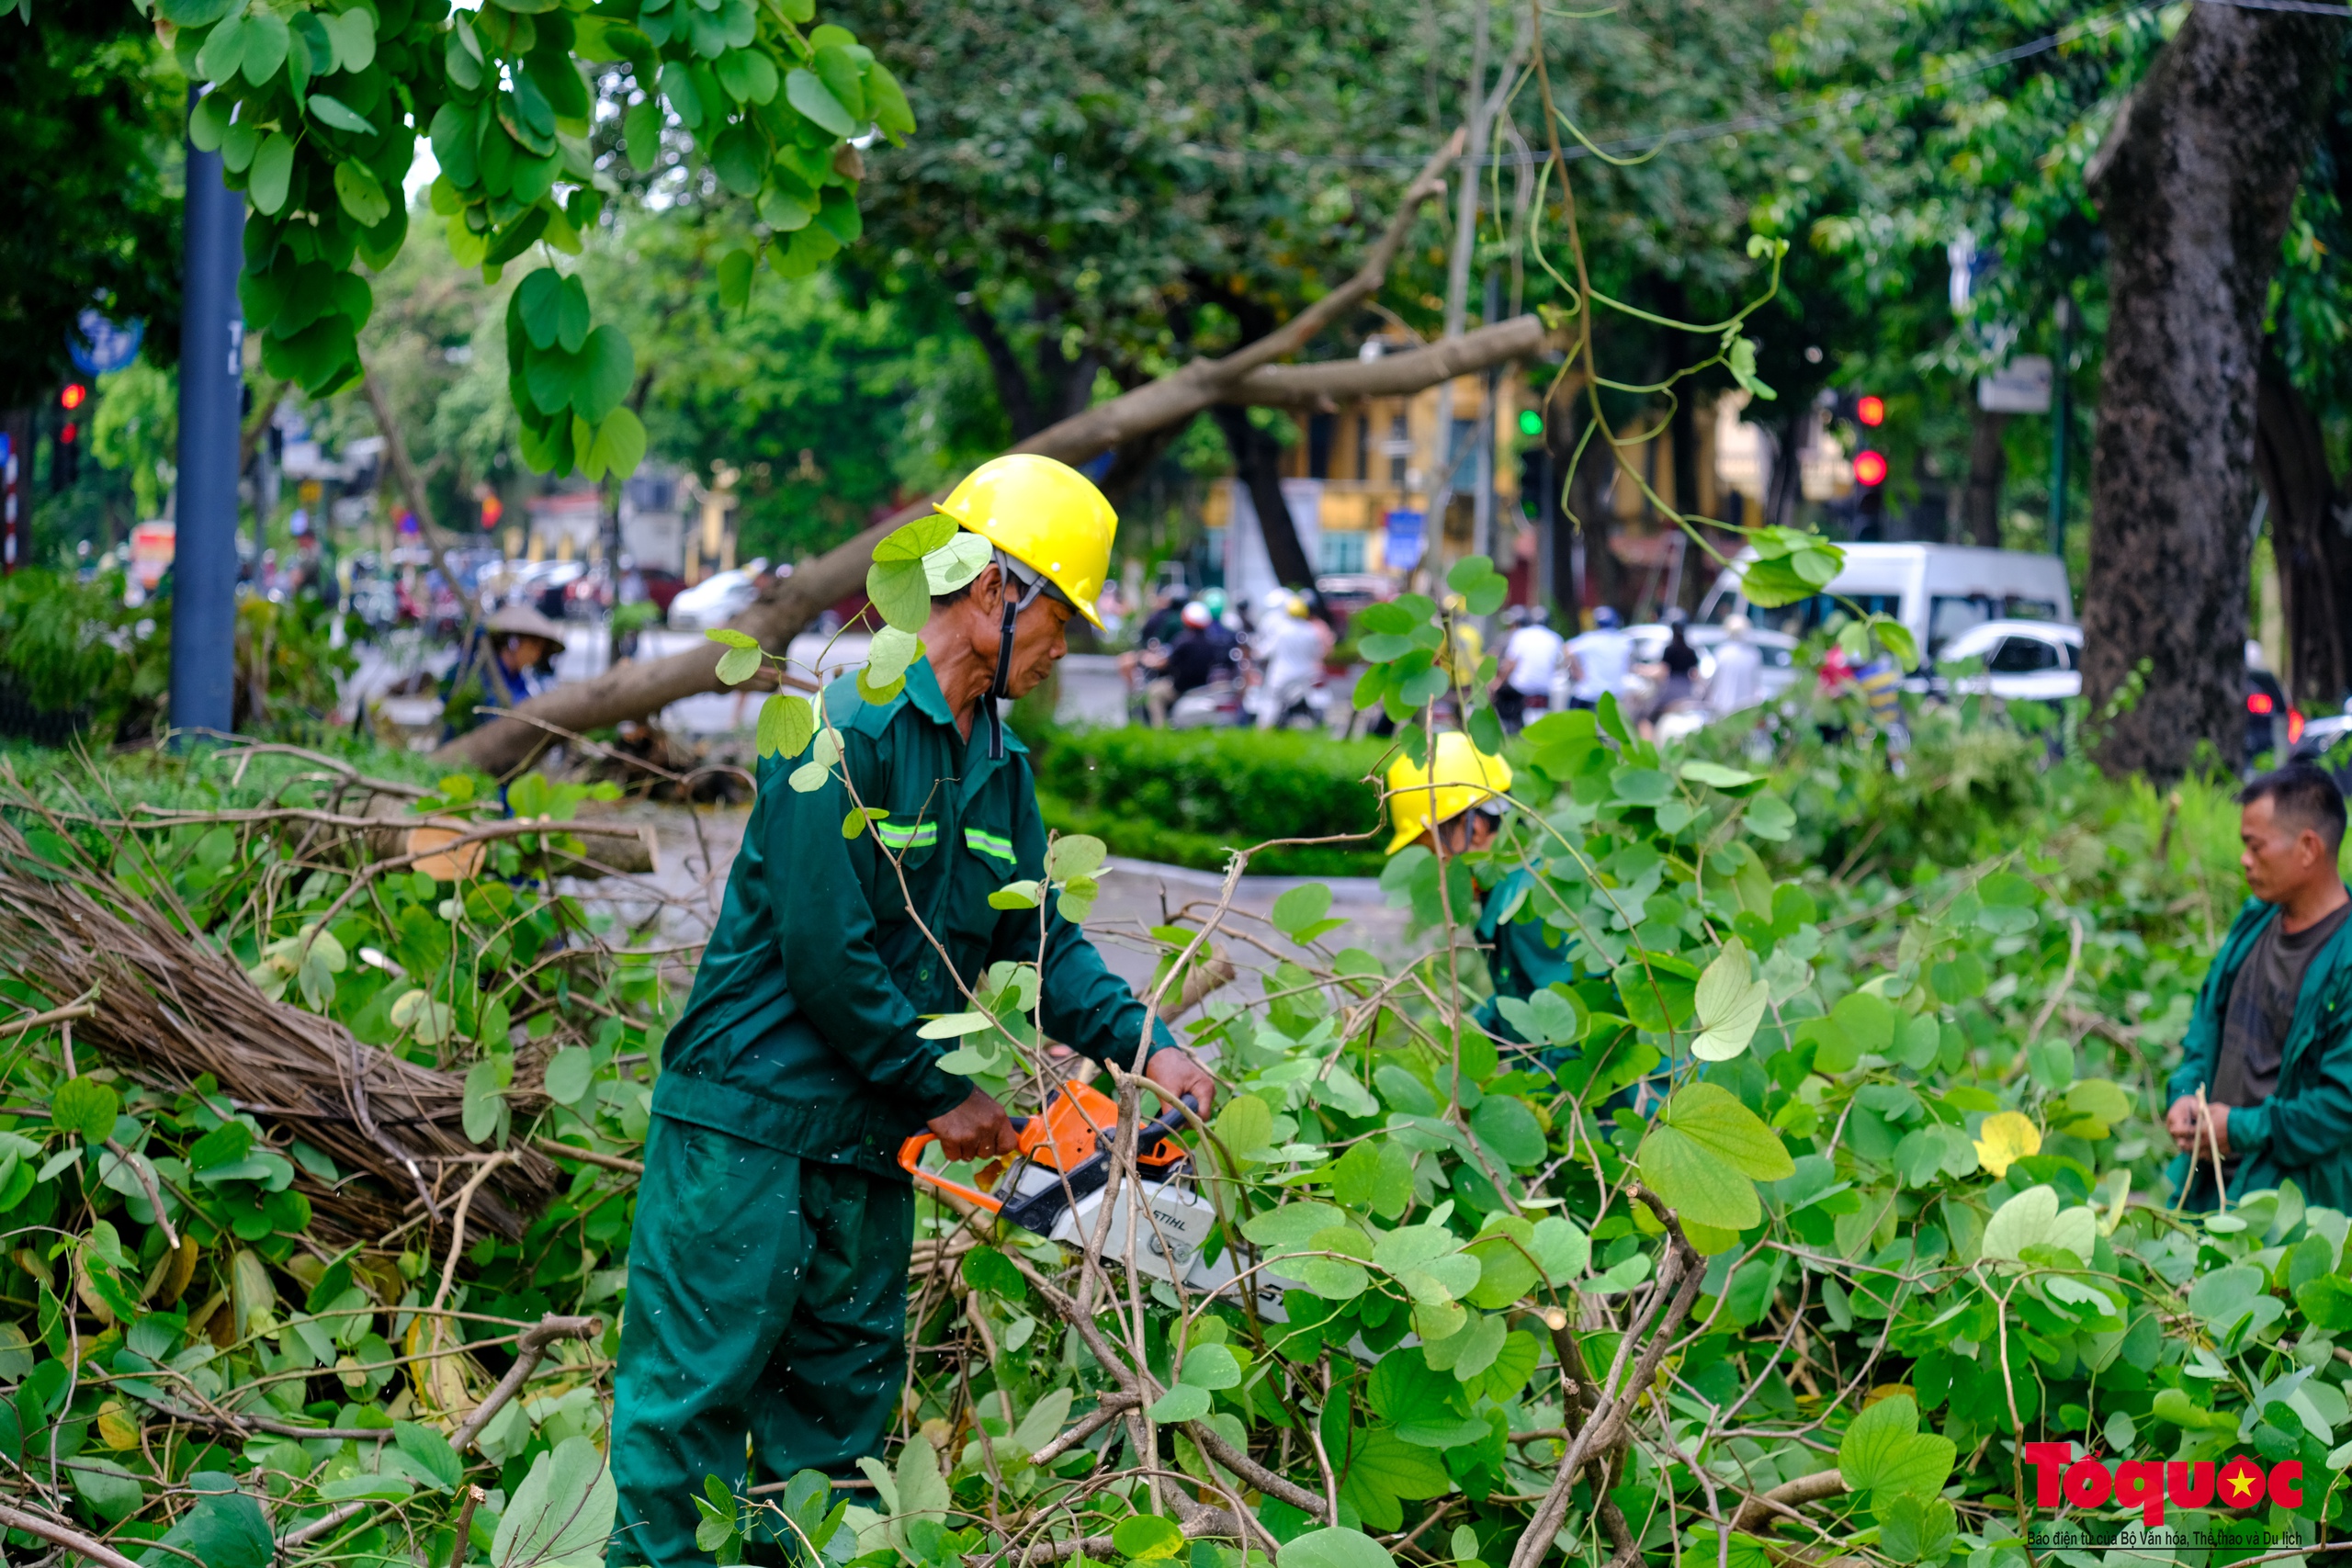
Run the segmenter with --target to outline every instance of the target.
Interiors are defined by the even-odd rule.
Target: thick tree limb
[[[1219,359],[1195,361],[1171,374],[1051,425],[1012,448],[1078,464],[1182,423],[1224,400],[1293,402],[1315,397],[1406,392],[1532,353],[1544,342],[1541,323],[1532,317],[1497,324],[1448,343],[1376,361],[1317,367],[1275,367],[1274,361],[1299,351],[1375,294],[1423,203],[1444,189],[1442,171],[1458,153],[1458,137],[1436,152],[1407,189],[1389,225],[1355,275],[1274,331]],[[644,663],[623,664],[593,680],[559,688],[521,705],[517,715],[582,731],[644,716],[684,697],[724,689],[715,671],[722,649],[714,644]],[[826,608],[860,590],[874,546],[890,531],[931,510],[929,498],[899,510],[792,573],[731,624],[772,650],[783,648]],[[492,721],[443,746],[438,755],[502,774],[522,766],[541,742],[541,732],[519,716]]]

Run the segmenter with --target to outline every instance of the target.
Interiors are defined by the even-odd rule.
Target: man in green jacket
[[[939,509],[992,545],[992,560],[965,588],[934,599],[921,659],[890,701],[867,703],[844,681],[825,694],[842,754],[820,787],[799,793],[786,783],[797,759],[770,758],[689,1002],[664,1046],[631,1246],[610,1451],[621,1512],[607,1560],[615,1568],[708,1562],[696,1546],[695,1496],[712,1474],[731,1490],[810,1468],[847,1479],[891,1431],[902,1381],[914,1196],[895,1157],[902,1141],[928,1126],[952,1160],[1012,1152],[1016,1136],[1002,1105],[935,1064],[951,1043],[921,1038],[923,1017],[967,1010],[966,991],[996,961],[1038,962],[1045,1032],[1091,1058],[1143,1070],[1169,1100],[1189,1094],[1208,1110],[1215,1085],[1067,920],[1029,911],[997,911],[987,898],[1008,881],[1042,876],[1046,840],[1023,748],[1001,728],[995,700],[1033,690],[1066,650],[1064,626],[1073,611],[1092,620],[1116,523],[1109,504],[1081,475],[1046,458],[1021,456],[983,465]],[[854,807],[887,813],[871,829],[843,837]]]
[[[2184,1044],[2184,1060],[2170,1078],[2167,1128],[2180,1151],[2168,1174],[2188,1208],[2211,1210],[2222,1196],[2276,1188],[2291,1179],[2309,1202],[2352,1209],[2352,943],[2346,937],[2352,905],[2337,866],[2346,818],[2343,797],[2328,773],[2308,763],[2292,763],[2255,780],[2240,793],[2242,863],[2252,897],[2234,920],[2200,991]]]

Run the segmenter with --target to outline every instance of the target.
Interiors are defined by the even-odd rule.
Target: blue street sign
[[[102,376],[126,367],[137,357],[143,337],[143,321],[136,321],[119,326],[95,310],[84,310],[77,319],[76,327],[67,333],[69,352],[74,364],[86,375]]]
[[[1390,570],[1409,571],[1419,563],[1423,550],[1424,513],[1413,510],[1390,510],[1385,515],[1385,565]]]

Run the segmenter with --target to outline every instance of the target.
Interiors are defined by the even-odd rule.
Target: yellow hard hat
[[[1041,455],[1015,454],[993,458],[970,473],[937,509],[1051,582],[1089,623],[1102,627],[1094,602],[1106,580],[1117,520],[1112,506],[1093,483],[1071,467]]]
[[[1465,733],[1448,732],[1436,736],[1433,765],[1427,770],[1414,763],[1409,756],[1399,757],[1387,773],[1390,804],[1396,831],[1386,852],[1391,856],[1419,838],[1430,825],[1442,823],[1510,789],[1512,771],[1503,760],[1479,751]]]

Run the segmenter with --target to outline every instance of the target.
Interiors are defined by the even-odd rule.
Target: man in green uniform
[[[871,705],[842,681],[824,697],[843,753],[822,786],[801,794],[785,783],[797,760],[771,758],[691,998],[663,1051],[631,1248],[610,1452],[621,1506],[608,1562],[664,1568],[699,1561],[693,1496],[713,1474],[731,1488],[812,1469],[845,1478],[890,1432],[901,1384],[914,1198],[895,1156],[901,1141],[929,1126],[953,1160],[1012,1152],[1016,1134],[999,1102],[935,1065],[950,1043],[920,1038],[924,1016],[967,1010],[966,987],[1001,959],[1040,963],[1044,1032],[1093,1059],[1144,1069],[1164,1096],[1210,1104],[1215,1084],[1134,997],[1075,926],[1050,915],[1041,953],[1037,913],[991,909],[988,896],[1010,881],[1042,876],[1046,840],[1023,748],[1001,727],[996,700],[1033,690],[1066,650],[1063,627],[1072,612],[1093,619],[1116,522],[1107,501],[1075,469],[1021,455],[983,465],[939,509],[993,546],[992,560],[963,589],[934,600],[921,659],[891,701]],[[888,815],[851,839],[842,829],[854,806]]]
[[[2183,1062],[2171,1077],[2167,1127],[2179,1151],[2167,1173],[2186,1208],[2212,1210],[2221,1199],[2294,1182],[2308,1202],[2337,1209],[2352,1206],[2352,901],[2337,867],[2347,816],[2335,780],[2310,762],[2296,762],[2256,779],[2239,794],[2244,868],[2251,896],[2228,932],[2200,990],[2183,1044]]]
[[[1513,775],[1505,760],[1479,750],[1466,734],[1447,731],[1435,737],[1434,759],[1428,768],[1400,755],[1386,774],[1394,833],[1386,852],[1392,856],[1415,844],[1452,858],[1487,851],[1499,830]],[[1555,982],[1573,984],[1578,976],[1565,946],[1548,943],[1542,921],[1512,919],[1533,886],[1533,873],[1520,865],[1490,888],[1482,888],[1476,935],[1484,945],[1494,993],[1471,1014],[1478,1027],[1496,1040],[1524,1044],[1498,1011],[1501,998],[1524,1000]]]

